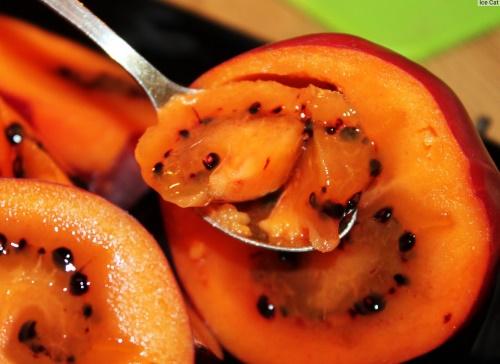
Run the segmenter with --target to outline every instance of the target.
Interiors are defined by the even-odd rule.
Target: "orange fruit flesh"
[[[188,363],[192,361],[192,341],[187,317],[180,292],[161,252],[152,238],[130,217],[104,200],[72,188],[24,180],[1,180],[0,185],[0,198],[3,207],[0,216],[0,274],[1,288],[0,362],[5,363],[40,363],[69,362],[84,363],[109,362],[152,363]],[[144,270],[144,262],[148,263],[148,269]]]
[[[360,129],[373,144],[375,150],[351,164],[363,168],[368,167],[363,160],[376,158],[382,166],[380,175],[373,181],[357,170],[357,188],[344,195],[349,199],[362,186],[363,193],[358,204],[359,218],[348,239],[330,253],[299,254],[296,259],[247,247],[209,226],[191,211],[165,203],[165,221],[178,273],[194,304],[226,348],[244,362],[286,363],[322,362],[362,363],[401,362],[432,350],[453,335],[464,324],[474,308],[486,278],[491,251],[491,231],[483,203],[476,194],[469,173],[469,162],[448,127],[448,122],[430,92],[409,74],[389,63],[361,51],[323,46],[298,45],[291,48],[271,48],[245,55],[220,66],[200,78],[193,86],[208,89],[218,89],[246,79],[284,80],[302,78],[335,84],[356,112]],[[385,224],[373,217],[384,208],[392,208],[392,215]],[[299,193],[289,197],[298,206],[307,202],[294,196],[306,196],[296,185]],[[306,177],[314,174],[304,172],[300,180],[308,184]],[[313,177],[315,186],[321,187]]]
[[[0,41],[0,96],[5,95],[22,104],[30,123],[37,132],[49,152],[58,157],[63,168],[70,175],[80,175],[85,178],[95,177],[110,170],[123,151],[148,126],[155,122],[156,116],[151,104],[140,88],[120,67],[104,57],[73,42],[47,32],[32,25],[4,16],[0,16],[0,26],[2,30]],[[71,138],[71,143],[66,142]]]
[[[172,100],[161,110],[159,124],[147,130],[139,142],[136,153],[145,180],[167,200],[182,207],[205,206],[212,204],[208,210],[211,218],[232,231],[247,236],[254,235],[273,244],[287,246],[302,246],[313,245],[316,249],[324,251],[332,250],[338,244],[339,228],[349,209],[345,206],[356,194],[365,190],[374,177],[370,175],[370,162],[377,163],[375,146],[364,134],[356,113],[339,92],[322,89],[312,85],[300,89],[269,81],[243,81],[191,95],[179,96]],[[272,208],[256,201],[247,209],[237,203],[256,200],[280,189],[284,192]]]

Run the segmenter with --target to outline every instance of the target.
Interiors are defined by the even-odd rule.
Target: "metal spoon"
[[[102,21],[77,0],[40,0],[83,32],[99,46],[114,60],[124,68],[143,88],[157,111],[175,94],[199,92],[198,90],[181,86],[170,80],[162,74]],[[213,226],[241,242],[266,249],[287,252],[305,252],[314,250],[311,246],[301,247],[285,247],[273,245],[264,242],[241,236],[222,227],[207,216],[202,217]],[[346,235],[355,223],[356,217],[356,212],[346,228],[340,234],[340,238]]]

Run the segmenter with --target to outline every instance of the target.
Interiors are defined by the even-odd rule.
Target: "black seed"
[[[411,250],[414,246],[416,242],[416,236],[412,233],[408,231],[407,231],[400,236],[399,241],[399,250],[402,252],[407,252]]]
[[[402,274],[398,273],[394,275],[393,278],[397,285],[400,286],[406,285],[410,282],[409,281],[408,277]]]
[[[207,170],[211,170],[217,167],[220,162],[220,159],[219,155],[213,152],[211,153],[209,153],[202,162],[204,166]]]
[[[42,248],[39,248],[37,252],[38,252],[39,255],[44,255],[46,252],[45,248],[41,247]]]
[[[80,272],[75,272],[71,277],[69,282],[70,286],[70,292],[72,295],[79,296],[84,294],[88,292],[90,284],[86,275]]]
[[[333,126],[325,126],[324,130],[325,130],[326,133],[330,135],[334,135],[336,133],[337,129]]]
[[[164,158],[168,158],[170,155],[172,151],[172,149],[167,150],[164,154]]]
[[[393,211],[391,207],[384,207],[376,212],[373,216],[373,218],[379,222],[384,223],[386,223],[392,216]]]
[[[322,185],[321,190],[322,193],[326,193],[327,191],[327,186],[323,186]]]
[[[361,192],[357,192],[348,200],[345,206],[345,214],[348,214],[352,212],[357,209],[357,207],[361,198],[362,193]]]
[[[363,315],[367,315],[376,313],[380,312],[384,310],[386,304],[384,298],[380,295],[376,294],[372,294],[367,296],[360,302],[355,305],[355,308],[359,314]]]
[[[213,121],[213,118],[209,117],[205,117],[207,118],[200,119],[199,123],[205,125],[206,125]]]
[[[310,204],[312,208],[316,209],[318,206],[317,197],[315,192],[311,192],[309,196],[309,204]]]
[[[67,357],[66,360],[67,363],[75,363],[76,361],[75,356],[71,355]]]
[[[21,156],[20,155],[16,155],[15,159],[14,159],[12,168],[13,176],[16,178],[23,178],[25,177],[25,173],[23,165],[23,160]]]
[[[30,347],[31,351],[35,354],[39,354],[47,351],[44,345],[38,344],[33,343]]]
[[[189,130],[185,129],[183,129],[179,131],[179,135],[183,138],[185,139],[189,137],[190,133]]]
[[[358,128],[354,127],[349,127],[345,126],[347,127],[342,128],[340,132],[340,134],[341,138],[347,141],[352,141],[357,139],[359,135],[360,131]]]
[[[4,131],[6,137],[10,144],[14,145],[18,145],[19,144],[23,141],[24,133],[23,127],[18,123],[17,122],[13,122],[9,126],[8,125]]]
[[[163,172],[163,168],[164,166],[162,162],[158,162],[153,166],[152,171],[155,175],[159,175]]]
[[[269,319],[273,318],[275,315],[275,306],[271,303],[269,301],[267,296],[263,295],[261,295],[258,300],[257,303],[257,308],[259,312],[264,318]]]
[[[72,251],[65,247],[59,247],[52,252],[52,260],[56,267],[66,272],[73,270],[74,270],[73,261],[73,256]]]
[[[6,255],[8,254],[7,245],[7,239],[5,235],[0,233],[0,255]]]
[[[271,112],[275,114],[276,114],[280,113],[283,109],[283,107],[282,106],[278,106],[271,111]]]
[[[249,106],[248,111],[251,114],[255,114],[259,112],[261,108],[261,103],[259,102],[255,102]]]
[[[323,203],[323,204],[321,208],[321,212],[333,219],[340,219],[344,216],[345,210],[343,205],[339,203],[335,203],[329,200],[328,200]]]
[[[382,171],[382,165],[380,161],[376,159],[371,159],[369,162],[369,168],[370,176],[375,177],[379,176]]]
[[[85,304],[83,307],[82,312],[84,317],[86,318],[90,318],[92,316],[93,312],[93,307],[89,304]]]
[[[23,343],[34,339],[37,337],[36,326],[36,321],[32,320],[28,320],[22,325],[18,333],[18,341]]]
[[[303,132],[308,138],[312,138],[314,133],[312,119],[308,118],[305,122],[305,126],[304,127]]]
[[[27,241],[26,240],[22,238],[17,242],[12,242],[10,243],[11,247],[15,249],[16,251],[20,251],[24,249],[27,245]]]

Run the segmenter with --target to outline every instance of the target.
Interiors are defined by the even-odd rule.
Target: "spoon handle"
[[[168,79],[153,66],[112,30],[102,21],[90,11],[78,0],[39,0],[51,8],[83,32],[97,44],[106,53],[132,75],[145,91],[149,97],[156,109],[158,109],[166,103],[170,97],[175,94],[192,92],[193,90],[181,86]]]

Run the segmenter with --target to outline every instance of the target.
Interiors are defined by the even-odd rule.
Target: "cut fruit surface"
[[[164,203],[165,223],[177,272],[195,306],[224,346],[241,361],[253,363],[382,363],[403,362],[432,350],[457,333],[480,308],[498,265],[500,198],[500,176],[481,144],[462,105],[444,84],[419,66],[372,43],[347,35],[320,35],[300,38],[257,49],[218,66],[201,77],[193,86],[208,90],[217,90],[244,82],[280,83],[299,94],[316,87],[339,98],[351,113],[342,120],[350,135],[360,136],[349,141],[341,138],[341,133],[320,129],[322,118],[315,118],[290,177],[281,189],[254,201],[220,206],[224,220],[243,230],[244,226],[272,235],[296,234],[305,223],[310,238],[313,231],[321,237],[337,233],[321,225],[321,218],[337,217],[335,228],[354,210],[358,215],[356,223],[346,238],[339,241],[330,238],[326,253],[279,254],[245,246],[210,226],[191,210]],[[251,220],[248,224],[241,214],[246,213]],[[330,175],[332,186],[324,182]],[[256,202],[260,208],[251,210]]]
[[[67,187],[26,180],[5,180],[0,180],[0,273],[1,289],[0,362],[6,363],[188,363],[193,361],[192,342],[187,316],[180,293],[167,263],[152,237],[134,220],[124,212],[98,197]]]
[[[156,121],[155,111],[140,87],[114,62],[78,44],[24,22],[0,15],[0,26],[2,33],[0,40],[0,96],[26,120],[33,129],[49,154],[56,159],[66,174],[90,191],[100,194],[121,206],[129,206],[146,189],[143,183],[126,183],[120,173],[127,175],[127,181],[141,181],[138,168],[134,161],[131,147],[145,128]],[[120,195],[115,194],[118,189],[125,191]]]

